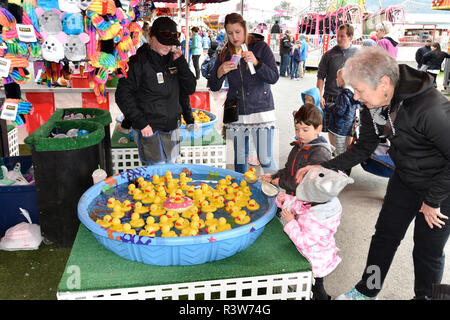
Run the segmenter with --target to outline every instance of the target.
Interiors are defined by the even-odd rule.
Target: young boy
[[[322,109],[320,105],[320,92],[318,88],[317,87],[313,87],[301,93],[301,97],[304,104],[312,104],[316,106],[320,111],[323,119],[324,114]],[[295,113],[298,111],[296,110],[293,111],[293,115],[295,118]]]
[[[264,181],[269,182],[282,188],[290,195],[294,195],[297,185],[295,178],[297,170],[307,165],[319,164],[323,162],[331,159],[332,150],[326,139],[318,135],[322,130],[322,117],[318,108],[312,104],[305,104],[297,111],[294,118],[295,132],[297,140],[291,143],[293,147],[288,157],[285,167],[279,170],[274,174],[267,174],[262,177]]]

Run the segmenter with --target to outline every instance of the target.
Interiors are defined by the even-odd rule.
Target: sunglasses
[[[159,31],[159,34],[163,36],[164,38],[173,39],[179,39],[180,37],[180,32],[163,31]]]

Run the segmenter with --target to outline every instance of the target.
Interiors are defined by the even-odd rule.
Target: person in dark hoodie
[[[398,52],[398,42],[397,38],[393,32],[393,28],[392,24],[388,21],[382,21],[376,25],[376,29],[377,45],[383,48],[388,52],[396,59]]]
[[[416,52],[415,55],[415,59],[418,65],[417,68],[419,70],[421,69],[423,62],[423,57],[427,52],[431,51],[431,47],[432,41],[429,39],[427,39],[424,46],[419,48]]]
[[[363,47],[346,63],[343,70],[343,77],[346,83],[354,88],[354,98],[365,105],[361,110],[360,119],[361,123],[359,139],[355,145],[339,156],[320,165],[327,169],[343,170],[353,167],[368,158],[376,148],[381,139],[387,137],[391,143],[389,154],[396,167],[392,176],[389,180],[384,200],[370,245],[366,266],[361,279],[350,291],[338,297],[338,299],[374,299],[380,291],[397,249],[411,222],[415,219],[413,258],[415,279],[414,284],[415,299],[429,299],[432,295],[432,285],[441,283],[445,262],[444,248],[450,233],[450,224],[447,219],[450,214],[450,126],[450,101],[435,88],[431,78],[425,73],[403,64],[398,65],[394,58],[384,50],[378,47]],[[299,170],[295,176],[299,184],[312,165]]]
[[[436,76],[440,73],[442,64],[445,59],[450,57],[450,55],[446,52],[441,51],[440,43],[434,42],[431,46],[431,51],[426,53],[423,57],[422,61],[423,65],[427,66],[426,72],[432,76],[433,80],[433,83],[436,87]]]
[[[151,164],[173,162],[179,153],[179,137],[178,130],[182,112],[188,124],[193,122],[192,112],[189,103],[189,96],[195,92],[196,86],[195,76],[189,69],[188,65],[180,49],[175,47],[180,45],[176,22],[167,17],[159,17],[154,21],[150,33],[150,43],[142,46],[137,50],[136,54],[130,58],[129,69],[126,77],[119,80],[115,96],[117,105],[131,125],[135,132],[135,140],[138,148],[141,161],[147,164]]]
[[[308,165],[319,164],[330,159],[332,155],[332,149],[325,138],[319,135],[322,130],[322,116],[317,106],[310,104],[305,104],[295,113],[294,118],[296,140],[290,144],[293,146],[284,168],[279,170],[273,174],[266,174],[261,178],[265,181],[271,183],[285,189],[286,194],[295,195],[295,191],[297,186],[295,175],[298,169]]]

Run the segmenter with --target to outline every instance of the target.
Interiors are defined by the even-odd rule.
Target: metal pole
[[[188,56],[189,58],[189,42],[190,38],[189,31],[189,20],[188,22],[189,16],[189,0],[186,0],[185,6],[185,12],[186,28],[186,32],[185,51],[185,57],[187,62],[189,63]]]
[[[241,15],[243,18],[244,14],[243,15],[244,8],[244,0],[241,0]]]

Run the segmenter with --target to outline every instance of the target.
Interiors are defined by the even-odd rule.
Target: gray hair
[[[343,68],[342,76],[346,84],[352,86],[355,81],[361,81],[370,87],[375,90],[379,84],[382,77],[387,76],[390,80],[392,85],[395,87],[399,79],[399,70],[397,62],[386,50],[378,46],[374,46],[370,47],[362,47],[355,53],[353,57],[347,60]]]
[[[377,24],[375,29],[378,30],[382,30],[387,34],[391,33],[393,26],[391,22],[387,21],[383,21]]]

